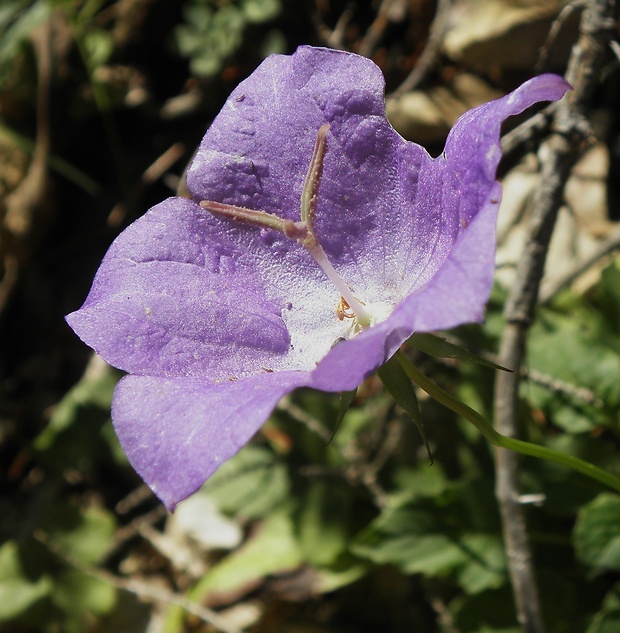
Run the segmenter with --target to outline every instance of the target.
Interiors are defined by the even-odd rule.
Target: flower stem
[[[470,421],[491,444],[526,455],[539,458],[568,467],[608,486],[620,493],[620,478],[592,464],[574,456],[561,453],[549,448],[499,434],[485,418],[434,383],[410,362],[400,350],[397,357],[408,377],[423,390],[436,400],[459,415]]]

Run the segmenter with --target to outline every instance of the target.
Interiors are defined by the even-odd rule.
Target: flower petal
[[[214,383],[195,377],[163,378],[144,376],[126,376],[118,384],[114,394],[112,414],[117,435],[133,467],[170,510],[198,489],[213,472],[251,439],[268,417],[280,398],[309,379],[306,372],[281,372],[260,375],[244,380]]]
[[[458,230],[458,218],[443,210],[441,187],[431,159],[424,149],[403,139],[385,119],[384,81],[378,66],[364,57],[329,49],[300,47],[293,56],[272,56],[236,88],[208,130],[188,171],[187,186],[196,201],[208,199],[270,212],[292,220],[299,220],[302,188],[318,130],[328,122],[327,149],[318,193],[315,225],[322,246],[345,282],[366,302],[387,301],[397,302],[415,281],[420,287],[432,276],[445,257]],[[272,236],[270,243],[264,243],[264,236],[257,229],[246,229],[255,233],[254,246],[258,253],[263,240],[264,256],[255,265],[267,282],[279,287],[297,304],[296,297],[307,291],[304,282],[313,263],[306,253],[279,236]]]
[[[499,134],[502,121],[540,100],[558,99],[569,85],[557,76],[547,75],[531,80],[512,94],[467,113],[459,121],[448,139],[445,154],[433,160],[422,147],[404,140],[390,125],[384,114],[383,79],[377,67],[365,57],[328,49],[300,47],[293,56],[270,56],[249,78],[237,87],[206,134],[188,174],[188,188],[196,200],[209,199],[254,208],[298,221],[302,187],[318,129],[326,122],[330,125],[321,183],[318,190],[315,225],[321,243],[335,269],[362,302],[396,305],[405,297],[423,288],[442,267],[455,243],[478,212],[499,197],[494,176],[500,156]],[[292,337],[302,330],[315,349],[314,361],[323,356],[347,324],[338,331],[330,286],[301,247],[276,234],[267,241],[262,230],[236,227],[247,234],[251,250],[256,254],[255,269],[273,293],[285,295],[297,309],[285,316]]]
[[[532,105],[542,101],[550,101],[560,99],[572,86],[558,75],[546,74],[531,79],[506,96],[479,106],[463,114],[454,125],[447,138],[444,154],[445,160],[445,175],[443,184],[445,188],[444,203],[456,212],[465,227],[489,199],[489,191],[495,184],[497,167],[501,158],[500,133],[502,122],[510,116],[519,114]]]
[[[543,75],[527,82],[511,94],[466,113],[455,125],[448,140],[444,156],[434,161],[430,168],[437,188],[441,184],[444,216],[452,215],[458,227],[451,241],[449,251],[430,280],[421,287],[414,285],[386,321],[337,346],[326,356],[313,373],[312,387],[326,391],[334,391],[350,389],[381,366],[413,332],[446,329],[465,323],[482,321],[494,274],[496,220],[501,196],[501,187],[494,177],[501,154],[500,129],[504,118],[518,113],[540,100],[559,99],[571,87],[566,81],[556,75]]]
[[[67,317],[67,321],[80,337],[109,363],[130,373],[166,376],[192,375],[207,376],[212,380],[236,378],[268,368],[290,350],[290,336],[281,315],[285,301],[268,298],[262,284],[241,245],[222,230],[221,224],[192,201],[181,198],[171,198],[158,205],[124,231],[113,244],[102,263],[84,306]]]
[[[432,279],[421,289],[413,288],[395,316],[395,324],[410,323],[414,331],[429,331],[449,328],[468,322],[479,322],[483,320],[484,308],[492,286],[496,244],[495,229],[502,189],[496,178],[496,171],[501,156],[500,133],[503,121],[542,100],[560,99],[571,86],[564,79],[556,75],[543,75],[530,80],[505,97],[482,105],[464,114],[457,122],[449,134],[443,156],[437,159],[434,164],[439,171],[435,181],[441,182],[444,210],[458,220],[458,232],[446,258]]]
[[[343,341],[333,347],[312,373],[311,381],[308,386],[320,390],[330,392],[349,391],[354,389],[364,380],[370,376],[394,354],[402,344],[412,333],[408,323],[404,325],[398,323],[391,316],[388,320],[369,329],[364,331],[352,339]]]
[[[409,323],[412,330],[425,332],[451,328],[464,323],[483,322],[485,306],[493,283],[495,252],[495,231],[497,212],[501,195],[501,187],[498,182],[493,185],[488,200],[455,242],[448,257],[440,269],[429,283],[403,300],[394,315],[396,324]]]

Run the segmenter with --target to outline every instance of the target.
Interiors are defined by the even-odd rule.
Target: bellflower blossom
[[[385,363],[414,331],[431,331],[482,320],[494,273],[495,225],[501,190],[494,177],[501,154],[499,138],[501,121],[537,102],[560,99],[569,85],[559,76],[545,75],[532,79],[507,96],[469,111],[453,126],[442,155],[433,160],[422,147],[404,140],[386,120],[383,75],[373,62],[355,54],[301,46],[293,56],[272,55],[233,92],[205,136],[186,176],[191,199],[172,197],[155,206],[122,233],[107,252],[83,307],[66,317],[74,331],[108,363],[129,373],[117,385],[111,411],[118,437],[133,466],[169,509],[194,492],[214,471],[251,439],[284,394],[303,386],[331,392],[352,390]]]

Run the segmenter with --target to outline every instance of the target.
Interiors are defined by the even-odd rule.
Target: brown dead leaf
[[[388,118],[397,131],[406,138],[425,145],[442,144],[455,121],[466,111],[487,101],[500,97],[502,93],[492,88],[483,80],[473,74],[463,73],[456,76],[449,86],[436,86],[424,91],[413,91],[398,97],[387,97],[387,114]]]
[[[492,74],[497,74],[507,70],[528,70],[534,67],[539,58],[541,48],[545,44],[552,24],[564,5],[568,4],[567,0],[456,0],[452,6],[443,48],[445,53],[454,60],[471,67],[482,69]],[[547,64],[550,68],[560,67],[565,63],[575,38],[579,15],[575,10],[567,19],[554,43]]]

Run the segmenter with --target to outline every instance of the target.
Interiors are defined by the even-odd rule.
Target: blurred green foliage
[[[27,40],[32,30],[44,22],[50,15],[51,7],[48,2],[41,1],[35,2],[31,0],[6,0],[0,6],[0,81],[6,81],[12,70],[17,58],[23,51]]]
[[[281,10],[280,0],[192,0],[183,6],[184,23],[175,28],[174,34],[176,43],[181,54],[189,58],[192,72],[198,76],[212,76],[220,72],[227,61],[242,45],[246,30],[250,25],[268,23],[278,16]],[[273,29],[266,32],[259,43],[264,56],[274,53],[284,52],[285,44],[284,35]]]
[[[308,596],[353,591],[388,567],[423,584],[421,595],[406,600],[432,599],[443,604],[457,631],[515,632],[514,614],[494,492],[491,450],[478,434],[428,400],[420,400],[435,462],[430,466],[420,437],[406,417],[394,417],[389,397],[374,388],[359,395],[337,429],[339,398],[304,390],[294,395],[291,404],[276,412],[260,437],[219,469],[199,493],[214,501],[220,512],[253,529],[251,536],[228,555],[215,559],[205,574],[186,587],[185,596],[197,603],[209,603],[294,570],[311,569]],[[523,386],[523,412],[535,439],[588,458],[602,466],[619,471],[614,445],[618,431],[617,408],[620,350],[616,348],[613,303],[619,266],[614,262],[586,298],[566,293],[543,312],[532,336],[528,368],[557,380]],[[620,497],[574,473],[552,465],[524,460],[523,479],[530,494],[543,494],[544,502],[530,510],[535,546],[550,632],[611,632],[620,619],[616,575],[620,570]],[[54,630],[51,623],[62,622],[63,631],[79,631],[102,615],[114,613],[118,590],[93,572],[113,543],[117,523],[110,511],[100,507],[80,508],[53,495],[42,505],[45,517],[36,528],[46,539],[33,542],[40,557],[31,557],[32,539],[7,541],[0,550],[0,599],[2,620],[27,622],[41,632]],[[91,471],[117,454],[105,421],[117,373],[108,370],[85,377],[57,406],[50,423],[33,444],[40,462]],[[423,355],[417,358],[436,379],[451,385],[474,406],[487,407],[489,368],[464,362],[459,369]],[[486,329],[461,328],[459,336],[470,343],[493,340],[494,318]],[[392,423],[398,426],[399,439],[377,472],[371,466],[387,443]],[[184,630],[184,611],[171,605],[166,622],[166,631]],[[328,442],[297,418],[297,405],[333,438]],[[85,432],[99,411],[102,425],[94,436]],[[355,627],[356,617],[341,605],[338,616]],[[80,445],[88,455],[87,462],[76,460]],[[596,374],[602,358],[606,373]],[[565,423],[586,418],[589,424]],[[129,469],[122,460],[114,467]],[[66,449],[64,461],[56,452]]]

